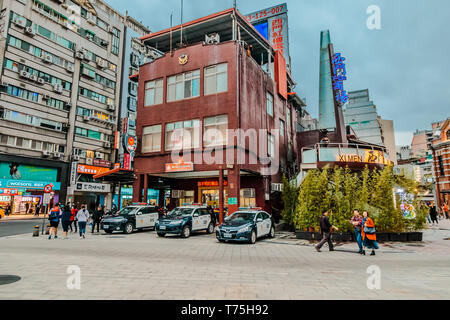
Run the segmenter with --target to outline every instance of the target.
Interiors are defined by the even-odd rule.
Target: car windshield
[[[227,221],[237,223],[248,223],[253,221],[255,216],[255,213],[245,212],[239,212],[234,214],[227,219]]]
[[[190,208],[177,208],[169,212],[167,216],[170,217],[174,217],[187,216],[191,215],[194,209]]]
[[[127,207],[125,208],[124,208],[117,213],[117,215],[119,215],[123,216],[128,215],[135,214],[135,213],[137,209],[136,207]]]

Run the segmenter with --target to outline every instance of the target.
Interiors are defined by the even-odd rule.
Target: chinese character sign
[[[335,97],[337,102],[342,105],[348,102],[349,97],[346,91],[343,84],[346,79],[347,81],[346,71],[345,58],[339,53],[335,53],[332,59],[332,66],[333,72],[332,76],[333,86],[335,93]]]

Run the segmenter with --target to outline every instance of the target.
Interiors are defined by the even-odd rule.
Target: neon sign
[[[349,100],[348,94],[344,88],[343,81],[347,80],[346,73],[346,66],[344,62],[345,58],[339,53],[335,53],[332,59],[332,64],[333,74],[332,76],[333,86],[335,93],[335,97],[337,102],[343,105]]]

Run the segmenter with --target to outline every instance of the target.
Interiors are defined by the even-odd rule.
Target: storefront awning
[[[118,183],[122,184],[123,185],[129,184],[133,184],[136,179],[136,177],[134,173],[134,170],[129,170],[118,168],[94,176],[93,178],[96,180],[99,180],[103,182]]]

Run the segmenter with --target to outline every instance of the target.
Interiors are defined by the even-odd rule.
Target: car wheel
[[[127,234],[131,234],[133,231],[133,227],[132,223],[127,223],[124,228],[124,233]]]
[[[190,237],[191,231],[189,226],[185,226],[183,229],[181,234],[182,238],[188,238]]]
[[[166,234],[165,233],[157,232],[158,237],[165,237]]]
[[[254,229],[251,233],[251,235],[249,240],[250,244],[255,244],[257,239],[256,231]]]
[[[111,230],[104,230],[107,234],[111,234],[114,232]]]
[[[214,231],[214,226],[212,222],[211,222],[208,227],[207,232],[207,234],[212,234]]]
[[[275,236],[275,229],[273,225],[272,224],[268,237],[270,238],[274,238]]]

